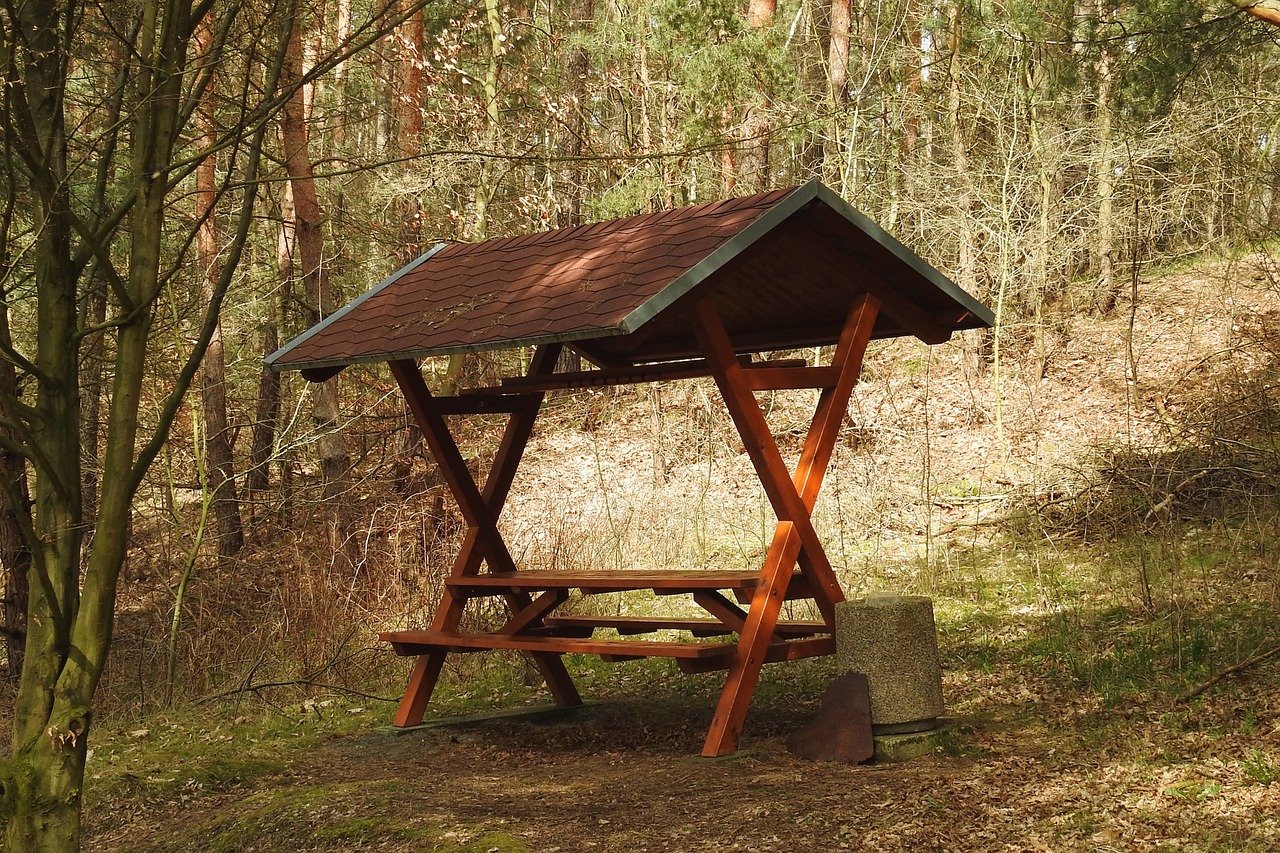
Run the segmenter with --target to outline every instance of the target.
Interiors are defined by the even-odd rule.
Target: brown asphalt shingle
[[[730,327],[769,335],[771,325],[780,341],[799,334],[796,345],[806,345],[837,331],[844,309],[859,291],[850,272],[859,257],[856,237],[866,242],[868,223],[850,223],[847,214],[826,222],[854,240],[846,247],[819,240],[816,252],[800,218],[812,217],[825,202],[844,205],[818,184],[542,233],[440,246],[268,358],[275,369],[316,367],[503,347],[553,340],[568,340],[594,360],[627,363],[685,356],[693,344],[684,309],[689,293],[713,290]],[[909,262],[927,268],[924,285],[893,267],[887,272],[896,279],[910,278],[921,296],[944,308],[951,328],[985,324],[970,311],[976,303],[958,308],[954,294],[930,292],[955,287],[909,252]],[[872,226],[872,250],[884,254],[884,235]],[[891,319],[878,334],[911,332]],[[888,257],[887,265],[902,264],[901,258]],[[722,248],[723,260],[707,259]],[[797,308],[812,314],[797,317]]]

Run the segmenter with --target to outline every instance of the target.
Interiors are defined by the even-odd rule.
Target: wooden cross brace
[[[835,604],[844,599],[841,588],[811,522],[811,516],[880,306],[874,296],[864,295],[855,302],[845,321],[829,368],[749,367],[738,358],[716,306],[708,295],[694,306],[699,345],[779,522],[759,575],[747,573],[754,593],[745,613],[715,589],[711,573],[679,573],[622,581],[624,573],[571,583],[585,591],[629,587],[688,592],[718,623],[739,634],[737,645],[696,651],[666,643],[649,645],[670,655],[678,652],[692,671],[728,663],[728,674],[701,754],[714,757],[734,751],[763,662],[815,654],[814,639],[787,644],[777,620],[797,563],[808,595],[814,598],[828,634],[833,635]],[[498,574],[518,571],[496,525],[544,397],[538,378],[552,374],[561,344],[539,346],[522,389],[500,407],[512,414],[483,489],[476,484],[448,428],[444,414],[494,410],[492,397],[469,402],[431,396],[414,361],[392,361],[393,373],[468,527],[428,635],[442,639],[419,655],[393,723],[400,727],[420,722],[440,674],[450,637],[458,631],[466,601],[464,578],[477,576],[483,563]],[[617,654],[605,650],[610,641],[541,643],[532,633],[568,596],[563,577],[535,599],[516,587],[503,592],[512,618],[492,636],[492,646],[482,637],[453,638],[469,647],[523,648],[533,658],[558,705],[582,703],[557,651],[538,650],[549,647],[604,654],[609,659],[627,659],[643,653],[644,643],[629,642]],[[822,388],[795,472],[788,471],[753,392],[808,387]],[[506,581],[494,577],[486,586],[498,586]]]
[[[833,378],[822,390],[794,474],[788,470],[752,392],[754,384],[738,359],[713,301],[707,296],[695,306],[698,336],[703,353],[712,366],[714,378],[778,520],[745,623],[701,754],[713,758],[734,751],[797,560],[829,629],[834,630],[834,608],[844,595],[810,519],[876,319],[878,301],[866,294],[855,303],[846,320],[832,359]]]
[[[458,577],[478,574],[482,562],[488,562],[491,571],[515,571],[516,567],[496,525],[506,499],[544,397],[543,391],[524,394],[525,404],[512,412],[483,490],[478,488],[440,410],[428,389],[415,362],[402,359],[389,364],[393,373],[468,527],[450,576]],[[397,727],[420,724],[439,676],[446,653],[437,651],[418,656],[393,722]],[[530,654],[557,703],[563,706],[581,705],[581,699],[558,654],[538,652]],[[465,600],[458,597],[446,585],[432,623],[432,631],[457,631],[463,615]],[[560,343],[539,347],[530,365],[529,376],[552,373],[561,347]],[[515,615],[533,603],[526,593],[514,592],[506,597],[508,606]]]

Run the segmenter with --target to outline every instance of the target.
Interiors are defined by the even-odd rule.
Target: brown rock
[[[798,757],[818,761],[832,761],[853,765],[872,759],[874,752],[868,680],[865,674],[850,671],[836,678],[822,697],[820,709],[812,722],[792,733],[787,740],[787,750]]]

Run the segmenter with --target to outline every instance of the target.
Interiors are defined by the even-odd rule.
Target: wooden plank
[[[760,582],[759,572],[735,570],[626,570],[618,571],[596,570],[554,570],[540,571],[525,570],[514,572],[494,572],[445,578],[445,585],[452,590],[482,593],[495,590],[529,590],[580,589],[587,592],[610,592],[645,589],[674,592],[692,592],[696,590],[749,589]]]
[[[711,375],[711,368],[704,359],[691,359],[681,361],[639,365],[632,367],[615,368],[536,375],[531,371],[529,375],[503,378],[500,386],[489,386],[463,390],[461,400],[472,398],[482,399],[554,390],[568,390],[695,378]],[[782,359],[752,363],[749,356],[741,356],[740,360],[744,367],[752,371],[788,370],[804,369],[807,363],[803,358]],[[818,387],[808,385],[796,387]]]
[[[418,655],[410,675],[405,691],[393,717],[393,725],[397,727],[413,726],[421,723],[442,669],[445,658],[445,652]]]
[[[406,656],[424,654],[435,651],[462,652],[496,649],[523,651],[643,657],[706,658],[732,654],[735,648],[733,644],[555,637],[540,635],[508,635],[480,633],[425,631],[408,630],[382,633],[379,638],[390,643],[398,654]]]
[[[769,391],[835,387],[839,378],[839,369],[831,367],[781,367],[775,368],[752,369],[746,372],[747,386],[754,391]]]
[[[789,601],[815,599],[811,584],[806,576],[801,572],[797,571],[792,574],[783,599]],[[734,596],[740,604],[750,605],[754,592],[754,586],[740,589],[732,590]]]
[[[808,638],[791,639],[781,642],[774,642],[765,647],[762,663],[792,661],[811,657],[831,655],[835,653],[835,639],[829,636],[816,636]],[[685,674],[694,674],[730,668],[736,663],[732,656],[721,657],[677,660],[677,665]]]
[[[473,396],[433,397],[433,406],[440,414],[447,415],[495,414],[511,414],[521,410],[529,404],[523,394],[512,394],[501,396]]]
[[[712,590],[703,590],[693,593],[694,601],[705,610],[719,621],[732,627],[735,632],[740,633],[745,625],[748,614],[718,591]],[[738,590],[737,592],[746,594],[749,590]]]
[[[715,619],[699,618],[632,616],[547,616],[542,623],[548,629],[555,632],[584,630],[589,631],[601,628],[614,630],[623,635],[636,635],[665,630],[687,631],[696,636],[721,636],[738,632],[739,628],[728,625]],[[783,637],[805,637],[825,632],[829,629],[823,621],[796,620],[778,623],[774,632]]]

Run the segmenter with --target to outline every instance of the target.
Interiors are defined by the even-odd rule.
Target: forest
[[[1272,849],[1280,842],[1280,708],[1275,697],[1280,379],[1280,5],[1274,0],[1071,0],[926,3],[902,0],[0,0],[0,579],[0,721],[14,733],[0,769],[0,814],[8,850],[989,849]],[[993,310],[997,323],[932,349],[908,340],[873,343],[814,518],[849,595],[885,588],[934,596],[950,700],[967,742],[922,767],[847,779],[848,768],[802,768],[777,744],[814,705],[831,671],[809,661],[762,683],[748,759],[684,765],[706,721],[679,701],[717,689],[645,661],[587,672],[606,707],[548,735],[507,724],[454,736],[408,738],[348,744],[387,723],[408,671],[376,633],[426,621],[463,532],[457,511],[386,368],[359,365],[319,384],[264,366],[267,356],[435,245],[539,232],[804,184],[816,178]],[[529,564],[749,566],[769,544],[768,503],[743,491],[742,450],[702,380],[552,396],[502,525]],[[535,702],[542,684],[518,656],[472,656],[447,670],[441,715]],[[433,393],[447,396],[521,369],[529,351],[435,358],[422,366]],[[470,768],[457,802],[415,816],[404,774],[447,785],[447,764]],[[618,809],[602,813],[537,786],[580,773],[618,792]],[[458,433],[469,464],[486,465],[502,426],[478,416]],[[517,765],[525,801],[482,806],[484,781]],[[779,397],[767,419],[786,454],[807,414]],[[689,813],[656,785],[669,767],[708,797]],[[782,779],[803,776],[861,795],[835,805]],[[892,829],[864,809],[908,793]],[[348,778],[324,774],[364,750],[370,761]]]

